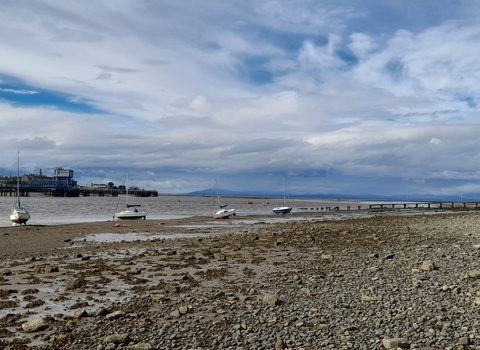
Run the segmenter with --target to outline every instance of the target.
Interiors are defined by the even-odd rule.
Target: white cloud
[[[309,71],[326,70],[322,74],[335,73],[335,70],[345,67],[345,63],[336,56],[335,51],[341,39],[335,35],[331,35],[326,46],[319,47],[308,41],[305,42],[299,54],[298,60],[302,67],[303,67]]]
[[[347,46],[355,55],[359,60],[363,59],[373,52],[377,47],[375,40],[369,36],[363,33],[354,33],[350,35],[351,43]]]
[[[190,2],[108,1],[88,5],[73,1],[55,2],[39,0],[25,7],[10,1],[9,6],[0,5],[1,94],[0,113],[6,126],[4,134],[13,136],[0,142],[7,155],[24,142],[30,150],[23,155],[33,167],[40,158],[43,165],[69,164],[79,168],[78,174],[88,173],[87,169],[105,169],[106,174],[125,173],[125,167],[137,169],[153,185],[185,192],[220,173],[236,177],[231,183],[241,187],[247,172],[259,178],[281,173],[289,173],[314,179],[334,173],[337,178],[366,178],[357,184],[375,183],[378,176],[390,179],[410,178],[408,186],[422,185],[431,190],[429,180],[451,180],[474,181],[479,157],[478,126],[479,47],[480,26],[467,15],[466,6],[474,13],[479,9],[462,2],[458,11],[449,15],[443,8],[450,6],[444,0],[438,6],[438,21],[420,4],[414,5],[419,21],[414,23],[407,10],[392,4],[382,6],[384,17],[376,16],[379,10],[368,1],[336,2],[301,0],[207,2],[196,8]],[[63,110],[64,106],[44,99],[50,107],[32,106],[10,99],[12,94],[24,98],[38,91],[53,93],[78,107],[85,105],[102,111],[96,114]],[[339,190],[352,191],[352,185],[331,179],[324,182]],[[0,167],[7,167],[9,160],[0,160]]]
[[[32,90],[16,89],[4,88],[0,88],[0,92],[1,91],[9,93],[17,94],[30,95],[36,94],[39,92],[37,91]]]
[[[435,98],[453,100],[460,96],[471,96],[477,93],[476,85],[479,78],[478,70],[479,64],[476,58],[480,51],[475,44],[480,34],[480,26],[475,25],[461,26],[456,23],[446,23],[440,26],[432,28],[416,35],[405,30],[398,31],[395,36],[388,40],[384,49],[367,56],[360,56],[361,60],[355,71],[355,75],[359,81],[388,90],[397,95],[414,95],[429,99]]]
[[[197,96],[191,101],[190,106],[190,108],[194,111],[202,113],[208,112],[211,108],[208,103],[205,97],[201,96]]]

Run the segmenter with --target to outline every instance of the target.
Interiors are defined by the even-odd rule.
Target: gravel
[[[16,227],[0,228],[1,256],[0,273],[0,347],[7,349],[234,349],[465,349],[480,349],[480,323],[478,316],[480,305],[480,215],[474,211],[428,215],[383,215],[366,218],[326,221],[316,216],[289,219],[279,223],[269,223],[261,220],[245,223],[239,218],[218,223],[205,218],[159,222],[147,220],[114,226],[114,222],[47,227]],[[83,239],[88,235],[101,233],[142,234],[196,235],[192,238],[156,239],[139,241],[99,242]]]

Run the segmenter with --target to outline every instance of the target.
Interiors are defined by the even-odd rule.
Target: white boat
[[[225,208],[229,205],[228,204],[222,205],[220,201],[220,197],[218,193],[217,181],[215,179],[215,193],[217,200],[218,206],[221,209],[213,214],[213,218],[218,219],[223,219],[228,218],[231,216],[236,216],[236,212],[235,209],[227,209]]]
[[[293,208],[286,205],[286,193],[285,178],[283,178],[284,195],[283,198],[283,205],[278,207],[273,208],[272,211],[276,214],[286,214],[291,212],[292,209]]]
[[[128,204],[128,189],[127,185],[128,173],[127,173],[124,184],[126,190],[125,201],[125,206],[124,210],[121,211],[114,214],[114,218],[119,219],[146,219],[147,212],[144,210],[138,208],[142,206],[141,205],[133,204]],[[117,209],[118,207],[118,201],[117,203]]]
[[[20,187],[19,183],[20,179],[19,174],[19,151],[17,151],[17,191],[16,189],[17,197],[17,201],[15,206],[14,207],[10,216],[10,220],[12,221],[14,225],[17,224],[22,224],[26,225],[26,222],[30,219],[30,215],[24,206],[21,205],[20,200]]]

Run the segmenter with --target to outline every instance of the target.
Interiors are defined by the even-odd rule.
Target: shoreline
[[[50,198],[31,198],[27,206],[31,215],[28,225],[57,225],[73,223],[92,222],[100,222],[110,220],[117,209],[118,201],[103,197],[92,197],[72,198],[52,197]],[[139,198],[139,203],[146,208],[148,213],[147,220],[169,220],[173,218],[184,218],[194,216],[211,216],[210,207],[215,213],[216,205],[211,208],[212,204],[207,197],[171,197],[173,199]],[[373,201],[366,202],[329,200],[307,200],[297,199],[290,205],[294,206],[292,213],[296,215],[309,215],[318,213],[320,215],[333,214],[337,211],[352,215],[358,210],[367,214],[381,208],[370,208],[371,205],[381,207],[382,203]],[[270,198],[271,204],[267,205],[256,200],[247,202],[246,199],[228,198],[229,204],[237,210],[237,215],[241,216],[260,215],[269,216],[273,215],[271,208],[276,205],[274,200]],[[415,210],[415,203],[395,203],[394,210],[407,211]],[[6,214],[0,218],[0,227],[11,227],[11,222]],[[0,203],[4,210],[9,211],[12,203],[3,199]],[[389,211],[393,204],[383,202],[383,211]],[[426,208],[429,204],[424,204],[425,208],[418,208],[418,210],[439,210],[432,204],[430,209]],[[453,210],[461,210],[463,206],[457,203]],[[467,204],[466,210],[473,210],[474,204]],[[452,209],[451,204],[442,210]],[[403,208],[405,204],[412,207]]]
[[[9,226],[0,226],[0,237],[21,234],[25,240],[33,239],[39,235],[48,239],[41,242],[37,241],[37,248],[31,245],[19,246],[15,251],[21,252],[22,247],[25,251],[33,251],[38,248],[48,248],[50,244],[52,249],[63,246],[58,241],[59,238],[72,239],[79,235],[101,233],[153,232],[157,230],[163,231],[163,227],[177,226],[186,224],[193,225],[215,225],[248,222],[263,222],[274,223],[295,220],[328,220],[332,218],[339,218],[343,220],[359,217],[369,217],[379,215],[395,216],[402,215],[424,215],[419,211],[410,211],[394,212],[390,210],[371,211],[363,210],[353,210],[349,211],[310,211],[294,212],[284,215],[275,214],[263,215],[254,214],[233,216],[226,219],[215,219],[210,216],[189,216],[178,218],[156,219],[119,220],[91,221],[53,224],[41,224]],[[8,252],[8,244],[0,244],[0,256]],[[432,211],[428,213],[437,215],[438,211]],[[116,224],[121,225],[116,228]]]
[[[154,233],[183,234],[189,233],[193,230],[188,227],[183,229],[182,226],[217,226],[244,225],[248,226],[261,223],[274,224],[292,221],[316,221],[321,222],[333,220],[350,220],[375,217],[391,217],[454,214],[468,213],[471,211],[431,210],[385,210],[316,211],[295,212],[285,215],[272,214],[268,215],[254,215],[236,216],[225,219],[215,219],[210,216],[194,216],[178,218],[135,220],[117,220],[95,221],[42,225],[0,226],[0,257],[15,254],[24,253],[47,252],[51,250],[71,247],[74,240],[93,234],[118,234],[141,233],[150,234]]]

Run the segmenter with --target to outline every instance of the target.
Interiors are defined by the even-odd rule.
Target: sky
[[[216,179],[221,190],[282,193],[284,177],[290,194],[314,193],[395,195],[424,194],[480,198],[480,116],[479,112],[480,68],[480,2],[464,0],[246,0],[166,1],[144,0],[103,0],[88,2],[68,0],[1,0],[0,5],[0,101],[1,145],[0,175],[16,174],[18,150],[22,173],[52,175],[56,166],[73,170],[77,184],[106,183],[122,184],[128,171],[129,185],[171,194],[180,194],[212,187]]]

